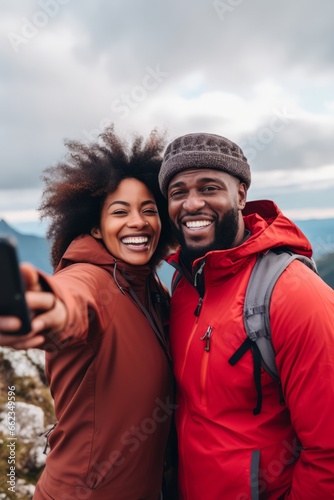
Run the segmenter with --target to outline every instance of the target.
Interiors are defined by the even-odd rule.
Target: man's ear
[[[102,239],[102,235],[100,230],[101,229],[100,228],[96,228],[96,227],[91,229],[91,234],[94,238],[98,239]]]
[[[241,182],[240,182],[238,186],[238,209],[243,210],[246,204],[247,194],[247,188],[245,183]]]

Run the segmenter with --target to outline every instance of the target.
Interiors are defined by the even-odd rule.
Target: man
[[[183,274],[172,297],[170,329],[171,350],[178,389],[176,420],[179,445],[179,485],[181,498],[188,500],[232,500],[265,499],[314,500],[334,498],[334,292],[314,272],[298,261],[293,261],[279,278],[273,292],[270,308],[270,322],[281,388],[265,370],[261,372],[262,405],[253,413],[258,401],[258,389],[254,381],[254,361],[251,349],[247,350],[233,367],[229,361],[247,338],[243,318],[243,306],[247,284],[258,255],[272,248],[284,246],[302,255],[312,256],[310,244],[301,231],[270,201],[245,202],[251,179],[250,168],[241,149],[227,138],[203,133],[186,135],[176,139],[167,147],[159,176],[160,189],[168,199],[170,220],[180,243],[180,250],[168,260]]]

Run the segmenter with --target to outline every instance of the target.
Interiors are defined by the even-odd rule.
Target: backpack
[[[271,339],[270,315],[269,315],[271,295],[277,280],[289,264],[296,259],[302,262],[315,272],[317,273],[316,265],[313,259],[293,252],[281,246],[280,248],[272,249],[263,254],[259,254],[251,273],[246,292],[243,310],[244,325],[248,337],[229,360],[229,362],[233,367],[250,348],[252,350],[254,365],[254,379],[258,397],[257,404],[253,411],[254,415],[259,414],[262,406],[261,366],[280,384],[280,380],[275,360],[275,354]],[[177,285],[182,277],[181,272],[175,271],[172,281],[172,295]]]

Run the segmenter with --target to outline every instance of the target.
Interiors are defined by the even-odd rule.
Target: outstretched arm
[[[67,311],[63,302],[50,291],[45,291],[42,284],[39,271],[30,264],[22,264],[20,267],[26,287],[27,291],[25,295],[27,304],[33,315],[32,323],[32,330],[26,335],[9,335],[20,327],[20,320],[15,317],[8,317],[0,316],[0,345],[10,347],[16,349],[22,349],[35,348],[40,346],[46,341],[43,332],[56,333],[62,330],[66,326],[67,318]]]

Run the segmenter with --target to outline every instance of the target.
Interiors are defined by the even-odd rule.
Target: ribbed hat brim
[[[160,188],[164,196],[167,197],[168,186],[172,178],[177,174],[187,169],[204,168],[221,170],[240,179],[249,188],[251,181],[250,167],[246,161],[242,161],[231,156],[219,152],[211,151],[183,151],[175,154],[165,161],[162,164],[159,175],[159,180]]]

